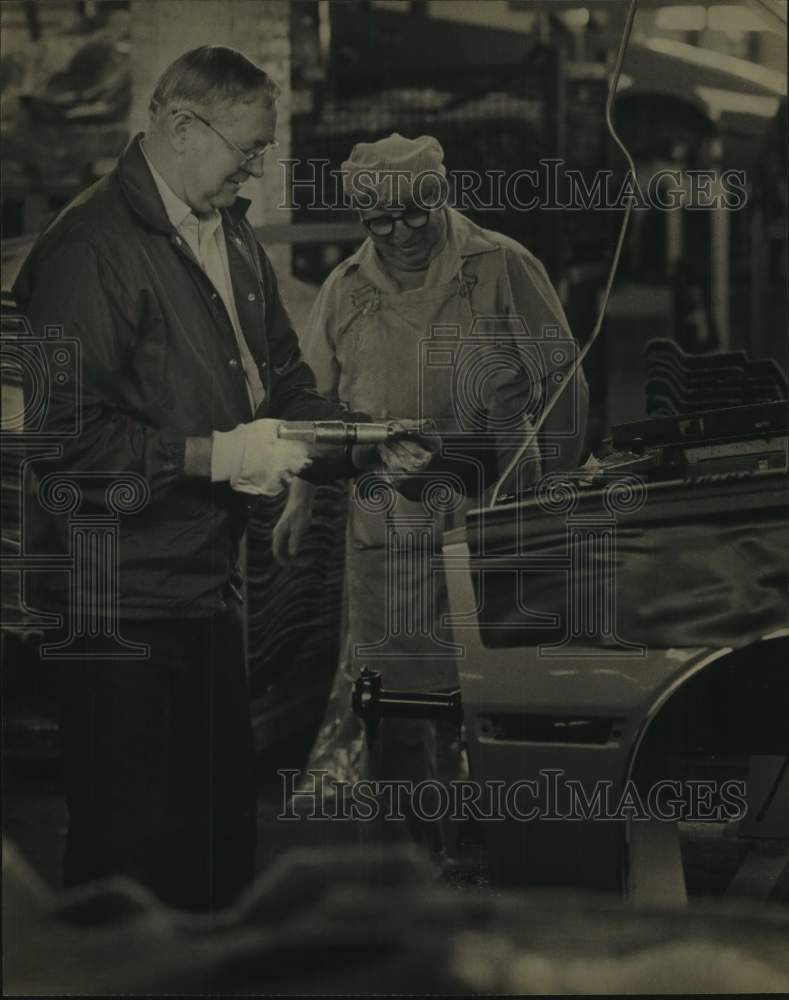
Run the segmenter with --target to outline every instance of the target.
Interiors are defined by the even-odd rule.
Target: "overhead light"
[[[409,14],[411,11],[411,5],[410,0],[373,0],[372,6],[379,9],[401,14]]]
[[[707,25],[707,12],[704,6],[698,5],[672,5],[658,9],[655,19],[655,28],[672,31],[703,31]]]
[[[590,18],[589,10],[585,7],[579,7],[561,13],[562,20],[569,29],[575,31],[584,29],[588,25]]]
[[[739,32],[762,31],[767,30],[764,20],[757,15],[754,11],[746,7],[734,5],[723,5],[710,8],[708,12],[707,23],[709,30],[725,32]]]

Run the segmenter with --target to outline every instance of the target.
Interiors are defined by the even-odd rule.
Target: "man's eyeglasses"
[[[185,110],[195,118],[210,129],[238,154],[241,159],[240,166],[244,166],[262,157],[270,150],[275,148],[280,144],[275,140],[249,151],[242,150],[238,145],[228,138],[205,118],[190,109],[174,109],[173,114]]]
[[[413,205],[408,207],[403,211],[360,220],[372,235],[383,237],[389,237],[394,231],[396,222],[401,221],[409,228],[415,230],[423,228],[429,220],[430,210]]]

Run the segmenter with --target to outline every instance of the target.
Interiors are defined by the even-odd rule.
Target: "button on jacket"
[[[253,417],[239,345],[225,305],[184,239],[173,229],[136,136],[113,171],[70,204],[38,240],[13,286],[17,302],[38,337],[53,324],[78,343],[82,361],[78,395],[50,380],[44,432],[53,436],[73,426],[76,408],[82,424],[78,437],[63,437],[61,458],[37,463],[38,477],[54,471],[134,473],[146,478],[151,499],[138,513],[121,516],[119,544],[120,615],[135,618],[204,617],[223,607],[223,592],[235,573],[238,547],[248,514],[247,501],[226,485],[184,475],[185,439],[190,436],[207,437],[213,430],[226,431]],[[244,215],[250,202],[240,198],[221,215],[238,320],[261,380],[265,397],[254,416],[290,419],[367,419],[319,396],[312,372],[303,360],[271,266]],[[44,515],[34,493],[28,500],[29,545],[34,552],[57,554],[66,550],[69,527],[65,517]],[[32,575],[32,604],[61,607],[68,592],[65,572]],[[83,498],[81,513],[104,513],[105,481],[92,486],[85,476],[78,479]],[[314,463],[308,477],[317,481],[352,472],[344,461]]]

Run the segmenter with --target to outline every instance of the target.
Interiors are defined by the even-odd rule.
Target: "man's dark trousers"
[[[234,600],[227,610],[207,619],[168,621],[121,621],[122,638],[151,645],[149,660],[79,661],[61,664],[61,744],[69,825],[64,862],[64,885],[71,886],[119,872],[141,881],[169,905],[198,911],[228,905],[253,878],[256,840],[256,802],[253,743],[244,656],[242,611]]]

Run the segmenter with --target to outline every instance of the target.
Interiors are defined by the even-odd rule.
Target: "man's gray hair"
[[[281,90],[267,73],[237,50],[228,47],[207,45],[185,52],[164,71],[155,88],[150,101],[149,112],[152,118],[181,104],[196,105],[206,109],[213,109],[220,105],[246,104],[262,98],[267,107],[273,106]]]

